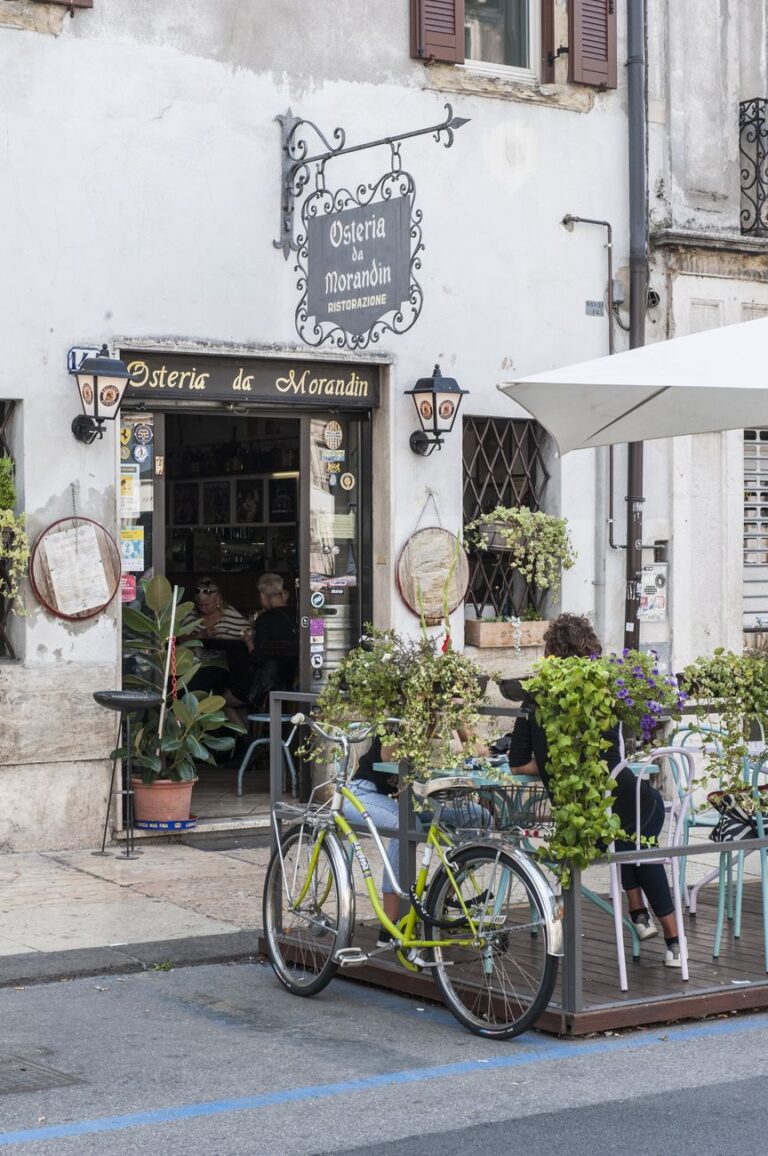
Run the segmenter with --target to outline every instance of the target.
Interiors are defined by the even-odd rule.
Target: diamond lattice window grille
[[[538,511],[550,476],[545,459],[546,431],[533,420],[466,417],[463,424],[463,503],[465,524],[499,505],[525,506]],[[492,608],[494,615],[520,614],[527,608],[542,609],[545,595],[510,573],[499,556],[479,554],[470,559],[470,579],[466,601],[480,617],[487,608]]]

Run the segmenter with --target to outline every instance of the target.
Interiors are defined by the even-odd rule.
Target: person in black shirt
[[[665,869],[660,863],[621,864],[622,887],[626,891],[630,916],[640,939],[648,939],[658,934],[643,900],[643,892],[663,929],[666,943],[665,966],[680,968],[680,950],[674,906]],[[535,719],[535,705],[529,695],[523,699],[523,715],[518,717],[509,739],[508,757],[510,769],[516,773],[538,775],[548,791],[551,778],[546,735]],[[587,657],[600,655],[603,650],[588,618],[565,613],[553,621],[544,636],[545,657]],[[613,809],[627,835],[635,835],[637,778],[626,766],[617,775]],[[655,843],[663,825],[665,810],[662,796],[646,779],[641,784],[641,833],[651,844]],[[625,758],[620,726],[615,726],[604,737],[611,743],[604,757],[611,771]],[[634,850],[635,842],[616,840],[616,851]]]
[[[266,572],[259,580],[257,586],[262,609],[250,630],[244,632],[243,637],[250,653],[250,683],[245,697],[254,705],[262,704],[265,697],[273,690],[289,690],[293,688],[298,668],[299,650],[298,634],[295,614],[288,608],[288,595],[281,575]]]

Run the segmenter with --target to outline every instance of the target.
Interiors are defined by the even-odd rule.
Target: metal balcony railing
[[[768,237],[768,98],[755,98],[740,103],[739,130],[741,198],[740,221],[742,234],[755,237]]]

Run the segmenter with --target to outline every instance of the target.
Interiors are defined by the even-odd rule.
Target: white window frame
[[[529,8],[528,16],[529,38],[529,59],[534,67],[524,68],[501,65],[483,61],[465,60],[464,64],[458,66],[469,72],[481,75],[498,77],[511,81],[528,84],[535,84],[540,82],[539,65],[541,50],[541,5],[539,0],[527,0]]]

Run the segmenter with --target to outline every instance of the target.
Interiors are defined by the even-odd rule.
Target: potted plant
[[[29,542],[25,527],[25,515],[13,512],[17,499],[13,458],[5,453],[0,459],[0,596],[10,603],[17,614],[25,615],[26,611],[21,596],[21,587],[28,568],[30,551]]]
[[[468,549],[496,555],[506,569],[512,571],[519,579],[521,587],[531,587],[540,596],[548,592],[555,595],[559,589],[562,570],[572,568],[576,558],[567,525],[566,519],[524,507],[497,507],[466,524],[465,543]],[[519,616],[505,615],[490,619],[467,619],[465,623],[465,638],[468,644],[481,646],[541,646],[547,625],[536,605],[528,604]]]
[[[124,678],[124,686],[145,689],[162,689],[170,645],[172,680],[166,697],[165,710],[157,707],[146,712],[136,729],[132,745],[133,765],[141,772],[133,780],[136,819],[168,822],[189,819],[192,789],[197,779],[197,762],[215,763],[214,752],[232,751],[235,741],[234,734],[244,733],[243,727],[229,721],[224,711],[225,701],[222,696],[186,689],[202,663],[197,652],[202,643],[188,636],[199,627],[194,602],[178,603],[175,608],[175,623],[172,628],[173,590],[165,576],[141,581],[147,613],[131,608],[124,608],[123,620],[128,636],[125,650],[129,671]],[[127,752],[123,749],[116,753],[123,758]],[[161,710],[163,716],[162,735],[160,731]]]
[[[454,766],[461,757],[455,736],[461,735],[463,747],[469,752],[475,740],[479,706],[482,700],[487,677],[467,656],[453,649],[448,633],[441,642],[423,632],[419,638],[404,637],[393,630],[379,630],[368,626],[360,645],[349,652],[331,675],[315,706],[315,713],[321,722],[339,725],[349,721],[365,721],[374,724],[382,743],[390,748],[392,761],[409,763],[414,775],[427,777],[433,768]],[[392,719],[400,719],[399,725],[393,725]]]

